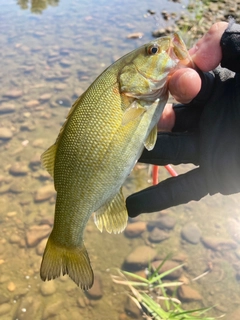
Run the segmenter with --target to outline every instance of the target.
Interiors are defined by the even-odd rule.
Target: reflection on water
[[[0,221],[1,225],[0,246],[0,319],[88,319],[111,320],[128,319],[123,310],[128,307],[124,290],[111,282],[110,275],[114,268],[129,264],[129,254],[135,249],[134,260],[138,258],[135,250],[140,246],[151,248],[154,259],[159,260],[169,253],[173,253],[172,263],[186,262],[185,266],[178,276],[199,294],[197,302],[184,291],[184,305],[190,301],[190,307],[218,305],[212,312],[214,315],[229,314],[236,309],[239,299],[240,257],[239,246],[240,240],[239,195],[227,197],[218,196],[206,198],[198,204],[194,202],[168,210],[163,214],[144,215],[135,220],[143,222],[133,225],[126,233],[119,235],[111,235],[99,232],[91,220],[88,225],[84,236],[94,270],[97,270],[97,286],[94,291],[86,295],[66,277],[49,282],[43,283],[39,277],[39,269],[43,250],[53,222],[55,195],[52,180],[40,164],[40,154],[53,143],[71,104],[106,67],[125,53],[150,40],[152,30],[172,23],[159,19],[162,10],[182,12],[182,4],[165,1],[118,1],[60,0],[57,7],[52,7],[53,1],[44,1],[46,5],[51,4],[41,15],[32,15],[30,10],[20,10],[15,1],[9,2],[0,0],[1,12],[0,33],[0,84]],[[125,194],[141,189],[149,185],[148,167],[138,164],[125,185]],[[144,35],[142,39],[127,40],[127,34],[141,31]],[[157,12],[156,18],[146,15],[148,8]],[[168,174],[161,170],[160,179],[165,179]],[[175,169],[179,172],[191,168],[186,166]],[[191,281],[206,272],[199,280]],[[23,5],[31,3],[22,1]]]
[[[46,9],[49,6],[57,6],[60,0],[23,0],[17,0],[17,4],[19,5],[21,9],[25,10],[30,8],[31,12],[34,13],[42,13],[42,11]]]

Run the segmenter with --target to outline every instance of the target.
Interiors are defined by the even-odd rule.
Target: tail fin
[[[79,286],[84,290],[89,290],[92,286],[94,277],[87,251],[83,243],[81,247],[65,247],[57,245],[53,241],[50,236],[47,243],[44,253],[41,265],[40,272],[41,279],[44,281],[54,279],[62,275],[68,274],[71,279]]]

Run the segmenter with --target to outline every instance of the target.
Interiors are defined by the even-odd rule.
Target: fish
[[[86,248],[84,244],[83,234],[87,223],[93,213],[96,226],[101,231],[105,230],[110,233],[120,233],[125,229],[128,219],[128,215],[122,190],[123,185],[143,151],[144,147],[150,150],[154,147],[157,137],[157,124],[168,99],[168,93],[167,82],[173,71],[180,66],[185,66],[190,63],[191,58],[181,37],[176,33],[169,36],[161,37],[142,46],[125,55],[103,71],[80,97],[73,104],[54,144],[41,155],[42,164],[53,178],[55,189],[57,193],[53,228],[47,242],[40,267],[40,276],[43,281],[50,280],[66,274],[80,287],[84,290],[90,289],[94,281],[94,275]]]

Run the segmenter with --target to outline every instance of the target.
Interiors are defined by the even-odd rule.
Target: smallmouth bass
[[[55,143],[42,154],[42,162],[44,166],[54,179],[54,185],[57,192],[55,211],[54,225],[46,246],[41,264],[40,275],[43,280],[50,280],[66,274],[85,291],[92,286],[94,277],[87,251],[83,242],[83,232],[90,217],[94,212],[94,220],[97,226],[101,231],[105,228],[108,232],[119,233],[123,231],[127,224],[128,216],[121,187],[140,156],[144,146],[150,151],[154,146],[157,136],[157,123],[168,98],[167,81],[171,72],[181,64],[185,65],[191,61],[186,48],[178,34],[159,38],[125,55],[105,70],[76,101],[73,105]]]

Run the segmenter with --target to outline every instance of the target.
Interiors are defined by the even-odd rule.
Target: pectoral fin
[[[144,144],[145,148],[149,151],[153,149],[155,145],[157,138],[157,125],[155,125],[151,131]]]
[[[125,203],[124,196],[123,198],[122,190],[120,190],[118,194],[110,201],[108,202],[99,209],[98,210],[94,215],[94,221],[98,229],[99,229],[102,233],[104,226],[108,233],[118,233],[122,232],[125,228],[127,224],[128,216]]]
[[[139,104],[135,101],[134,100],[126,110],[125,110],[122,121],[122,125],[127,125],[129,122],[134,120],[141,116],[145,111],[146,113],[146,108],[145,108]]]
[[[53,178],[54,174],[54,168],[56,152],[57,148],[57,144],[54,144],[50,147],[42,154],[41,159],[42,163],[44,167]]]

